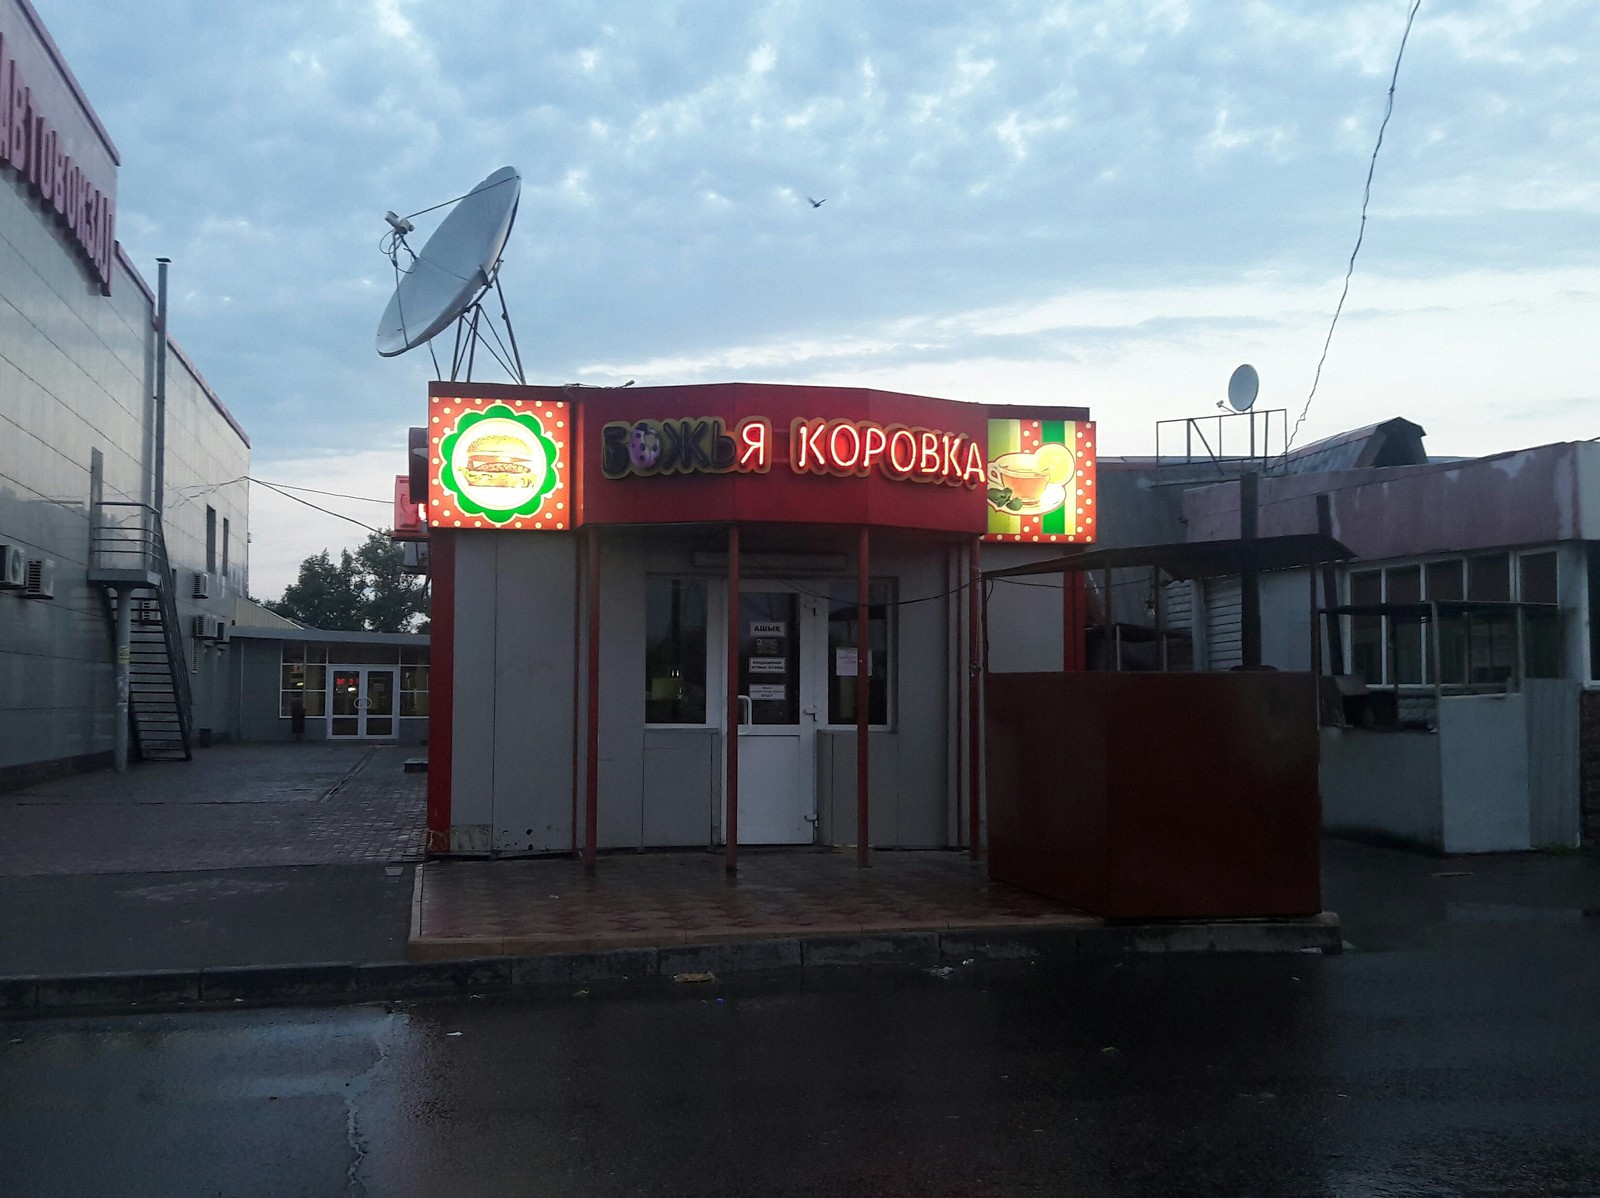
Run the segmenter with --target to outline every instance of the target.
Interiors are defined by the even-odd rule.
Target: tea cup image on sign
[[[1049,473],[1038,462],[1034,453],[1011,453],[1003,455],[991,462],[989,472],[991,485],[1008,489],[1013,496],[1025,503],[1035,503],[1042,498],[1051,481]]]

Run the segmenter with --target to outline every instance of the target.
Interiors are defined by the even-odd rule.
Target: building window
[[[1558,678],[1562,676],[1561,612],[1554,607],[1558,602],[1557,556],[1554,550],[1520,554],[1518,558],[1518,600],[1525,604],[1550,604],[1552,608],[1544,610],[1529,608],[1524,610],[1524,674],[1530,678]]]
[[[647,582],[646,622],[645,717],[646,724],[705,724],[707,712],[707,586],[704,580],[653,578]]]
[[[280,718],[290,718],[298,707],[305,716],[321,716],[325,714],[326,676],[326,647],[322,645],[285,642],[282,647],[280,690]]]
[[[858,678],[863,667],[858,637],[858,597],[855,583],[834,583],[830,590],[828,625],[828,724],[855,725],[858,720]],[[869,583],[866,668],[868,680],[869,725],[887,726],[889,722],[891,666],[891,588],[887,582]]]
[[[399,714],[403,717],[427,717],[429,713],[429,652],[426,648],[402,649],[400,656],[400,675]]]
[[[230,520],[225,517],[222,521],[222,528],[220,554],[220,572],[225,578],[228,574],[229,564]]]
[[[1377,615],[1354,615],[1351,622],[1350,659],[1352,673],[1360,676],[1369,684],[1381,684],[1384,680],[1383,625],[1382,617]],[[1373,570],[1350,574],[1350,603],[1354,606],[1376,606],[1382,603],[1382,570]]]
[[[217,514],[215,509],[208,505],[206,509],[206,573],[215,573],[217,562]]]
[[[1437,625],[1437,668],[1425,619],[1402,611],[1351,616],[1350,668],[1372,685],[1393,686],[1428,684],[1459,685],[1502,685],[1518,675],[1519,640],[1523,677],[1561,677],[1562,664],[1561,618],[1557,603],[1557,556],[1550,550],[1521,554],[1498,553],[1351,572],[1348,601],[1355,606],[1475,603],[1484,607],[1441,611]]]

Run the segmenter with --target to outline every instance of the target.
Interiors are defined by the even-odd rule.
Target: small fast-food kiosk
[[[1095,432],[1086,410],[999,406],[855,388],[740,384],[603,388],[432,383],[425,440],[426,496],[416,495],[432,576],[432,670],[428,820],[431,852],[476,855],[525,855],[694,846],[725,849],[731,867],[740,845],[907,847],[976,846],[981,841],[979,552],[1018,561],[1095,539]],[[1058,623],[1058,645],[1082,644]]]

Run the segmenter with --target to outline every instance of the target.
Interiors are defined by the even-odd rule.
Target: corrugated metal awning
[[[1181,579],[1236,575],[1246,571],[1273,571],[1326,562],[1349,560],[1357,555],[1332,536],[1310,533],[1280,536],[1085,550],[1034,563],[982,572],[985,579],[1123,568],[1158,567],[1173,577]]]

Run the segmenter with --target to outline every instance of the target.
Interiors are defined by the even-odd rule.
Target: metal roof
[[[1122,568],[1158,567],[1176,579],[1237,575],[1248,570],[1269,571],[1353,558],[1355,554],[1337,539],[1320,534],[1296,534],[1280,536],[1084,550],[1035,563],[983,572],[984,579]]]

